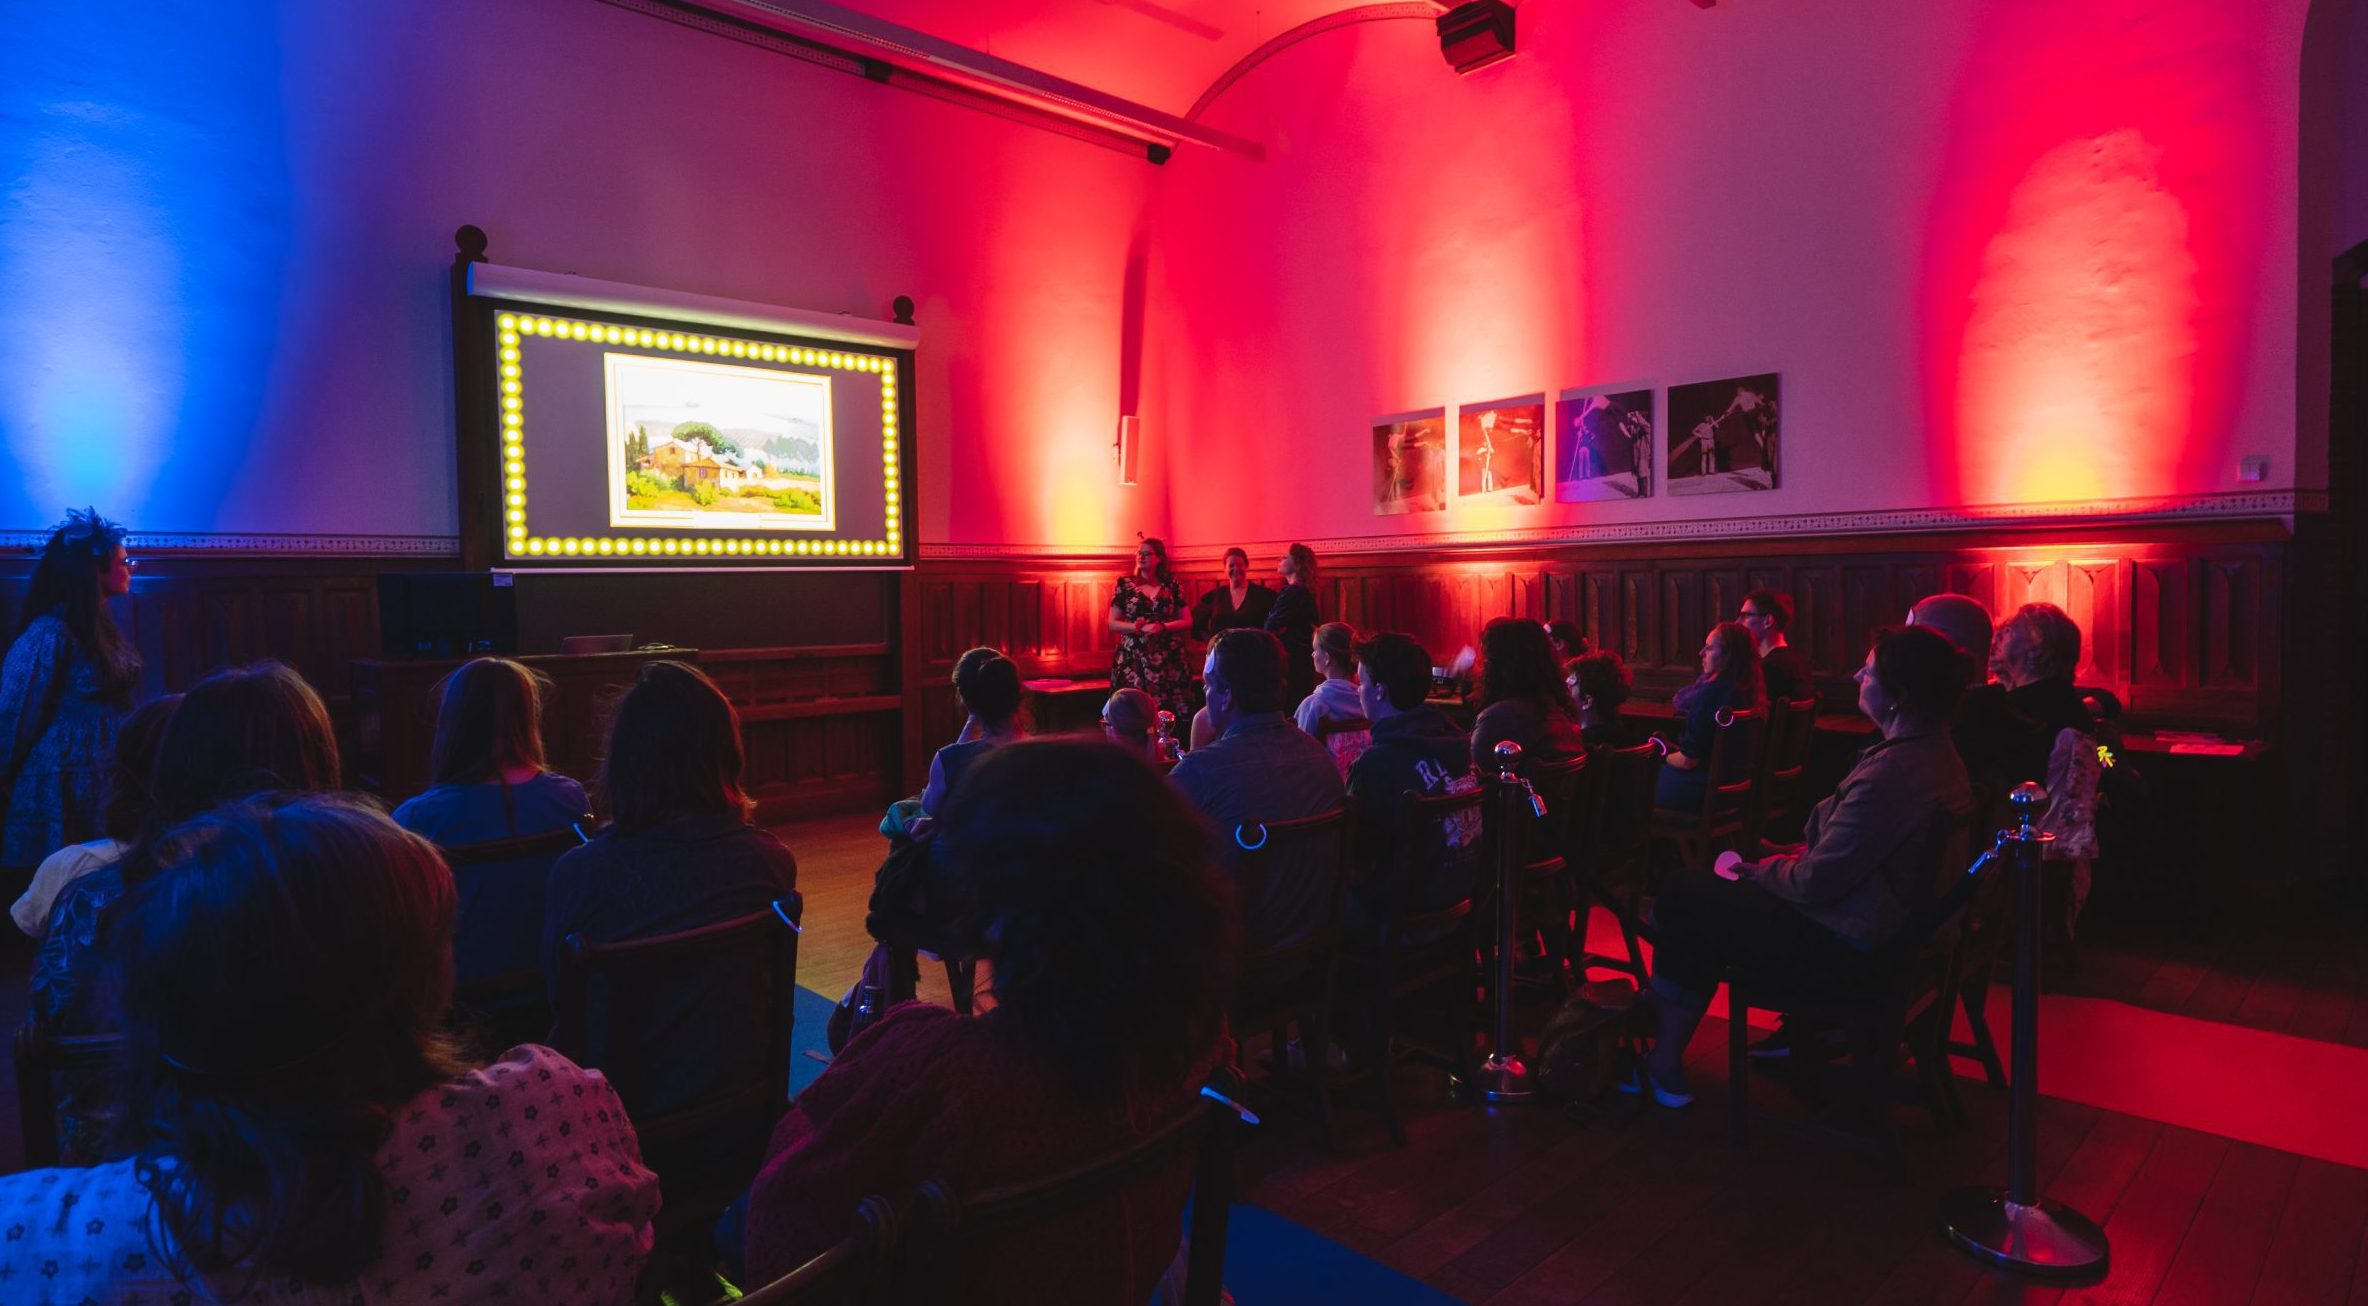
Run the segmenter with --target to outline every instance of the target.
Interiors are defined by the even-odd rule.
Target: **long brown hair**
[[[167,829],[223,803],[267,792],[326,792],[340,787],[340,756],[326,705],[298,672],[277,661],[265,661],[212,673],[190,688],[172,713],[159,742],[150,787],[150,808],[139,841],[123,863],[126,884],[134,884],[154,873],[158,863],[155,845]]]
[[[1705,683],[1713,679],[1729,681],[1736,689],[1730,705],[1737,709],[1756,707],[1765,697],[1764,680],[1756,640],[1748,628],[1738,621],[1719,622],[1709,634],[1719,653],[1720,671],[1716,677],[1705,674],[1698,683]]]
[[[100,586],[115,550],[126,543],[125,529],[90,510],[75,510],[47,538],[29,581],[16,630],[18,636],[43,616],[57,615],[112,690],[128,689],[139,676],[140,658],[122,639]]]
[[[455,884],[438,850],[358,798],[324,795],[227,806],[177,828],[163,841],[170,873],[152,877],[124,899],[113,932],[121,962],[128,1116],[142,1144],[133,1173],[152,1199],[169,1265],[184,1282],[247,1264],[255,1276],[291,1276],[313,1284],[347,1283],[381,1253],[390,1197],[374,1159],[397,1106],[463,1067],[441,1025],[452,987],[450,945],[456,914]]]
[[[484,657],[471,660],[449,674],[443,681],[436,733],[430,756],[431,779],[436,785],[485,783],[499,778],[506,766],[545,767],[545,755],[540,729],[544,693],[550,682],[535,670],[510,659]]]
[[[1293,566],[1293,581],[1304,586],[1312,593],[1316,589],[1319,569],[1316,555],[1312,549],[1303,543],[1293,542],[1286,552]]]
[[[1546,630],[1535,621],[1512,617],[1497,617],[1484,626],[1481,637],[1482,667],[1481,703],[1483,707],[1507,700],[1525,700],[1574,722],[1579,716]]]
[[[732,704],[695,665],[672,661],[646,663],[617,706],[599,786],[617,826],[630,831],[688,815],[732,814],[745,818],[752,806],[740,785],[745,760],[739,720]]]

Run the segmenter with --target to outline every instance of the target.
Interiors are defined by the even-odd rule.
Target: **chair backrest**
[[[709,1306],[807,1306],[867,1301],[897,1257],[900,1231],[899,1218],[894,1206],[882,1196],[866,1197],[856,1208],[849,1234],[786,1275],[742,1296],[718,1299]]]
[[[1588,875],[1602,874],[1643,856],[1649,848],[1659,774],[1667,747],[1660,740],[1649,739],[1627,748],[1605,746],[1590,750],[1589,781],[1581,800],[1586,805],[1575,833],[1585,854],[1581,866]]]
[[[1474,779],[1466,787],[1432,797],[1410,792],[1403,796],[1396,847],[1386,854],[1392,864],[1381,868],[1391,888],[1384,937],[1391,945],[1410,938],[1425,938],[1449,931],[1472,914],[1472,891],[1487,871],[1482,855],[1487,788]],[[1467,872],[1444,894],[1425,893],[1427,879],[1437,868],[1434,858],[1447,858],[1449,872]]]
[[[1589,777],[1590,755],[1582,753],[1559,759],[1525,758],[1520,769],[1545,807],[1545,816],[1531,823],[1528,840],[1521,855],[1524,865],[1539,866],[1553,859],[1567,862],[1577,853],[1576,840],[1593,787]]]
[[[36,1021],[29,1021],[15,1034],[14,1067],[25,1169],[54,1167],[60,1163],[57,1079],[62,1076],[100,1083],[111,1077],[122,1056],[125,1038],[118,1033],[67,1036],[52,1034]]]
[[[1699,812],[1689,813],[1708,826],[1720,812],[1739,812],[1747,810],[1756,791],[1760,763],[1770,732],[1759,727],[1766,721],[1766,710],[1755,708],[1720,710],[1715,719],[1708,756],[1699,760],[1704,781]],[[1738,766],[1735,758],[1740,749],[1746,753]],[[1731,772],[1735,778],[1722,781]]]
[[[713,1126],[738,1121],[762,1111],[777,1116],[787,1105],[798,940],[804,904],[800,895],[789,890],[766,909],[739,918],[672,934],[609,944],[592,944],[581,933],[567,936],[560,951],[554,997],[553,1046],[581,1064],[597,1065],[588,1055],[592,1031],[587,1028],[590,987],[597,976],[615,986],[686,968],[700,968],[741,953],[760,965],[770,1009],[750,1036],[760,1049],[756,1070],[744,1079],[724,1084],[706,1099],[654,1117],[636,1117],[635,1125],[645,1153],[656,1153],[695,1138]]]
[[[578,828],[564,828],[537,835],[446,846],[441,850],[453,874],[459,902],[454,941],[456,1005],[500,1004],[519,995],[539,995],[543,986],[540,964],[543,914],[550,868],[559,857],[584,842]]]
[[[979,1251],[1098,1203],[1106,1203],[1193,1160],[1191,1243],[1185,1289],[1186,1306],[1215,1306],[1221,1296],[1228,1210],[1232,1200],[1233,1129],[1245,1118],[1229,1101],[1235,1083],[1223,1075],[1208,1091],[1155,1127],[1058,1172],[1032,1180],[961,1193],[949,1181],[934,1179],[921,1184],[912,1203],[903,1253],[903,1299],[945,1301],[992,1297],[977,1284],[957,1285],[954,1278]]]
[[[1756,764],[1757,778],[1752,794],[1757,806],[1747,829],[1757,839],[1770,821],[1795,815],[1814,738],[1818,701],[1814,696],[1795,700],[1772,699],[1767,706],[1767,723]]]
[[[1244,918],[1244,953],[1239,986],[1246,991],[1303,978],[1312,967],[1321,966],[1327,971],[1337,951],[1349,877],[1348,814],[1344,809],[1310,818],[1239,825],[1229,833],[1236,846],[1236,900]],[[1265,909],[1284,901],[1313,909],[1300,931],[1279,941],[1262,937],[1260,917]]]

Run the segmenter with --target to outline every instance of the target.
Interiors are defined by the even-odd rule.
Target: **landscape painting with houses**
[[[613,353],[607,355],[611,525],[684,527],[721,530],[831,530],[836,525],[831,480],[830,378],[768,368]]]

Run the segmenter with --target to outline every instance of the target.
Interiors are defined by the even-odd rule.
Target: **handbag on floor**
[[[1539,1036],[1536,1069],[1539,1088],[1549,1096],[1571,1103],[1591,1101],[1611,1091],[1621,1077],[1627,1036],[1639,1012],[1636,989],[1631,981],[1623,979],[1588,982],[1571,995]]]

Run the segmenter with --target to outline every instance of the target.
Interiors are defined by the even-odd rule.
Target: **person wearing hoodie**
[[[1377,937],[1391,918],[1396,885],[1389,880],[1387,851],[1398,846],[1408,794],[1430,797],[1476,788],[1470,765],[1470,736],[1426,700],[1431,681],[1431,655],[1409,635],[1380,632],[1357,646],[1357,683],[1370,728],[1370,744],[1349,769],[1347,791],[1358,813],[1357,846],[1366,858],[1349,897],[1349,929],[1359,937]],[[1406,906],[1417,911],[1444,906],[1470,893],[1480,871],[1478,812],[1474,810],[1445,825],[1439,845],[1426,849],[1411,886],[1416,900]]]

